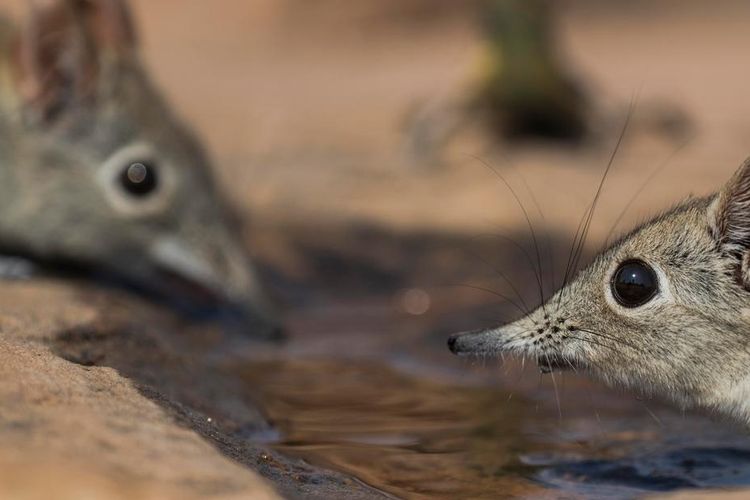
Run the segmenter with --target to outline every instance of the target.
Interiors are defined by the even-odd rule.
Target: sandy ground
[[[271,499],[277,496],[257,475],[226,457],[192,431],[178,426],[167,411],[141,394],[132,381],[111,368],[91,366],[90,362],[72,362],[59,356],[49,345],[53,339],[69,338],[77,332],[95,337],[100,334],[91,325],[105,317],[79,293],[60,283],[5,285],[2,290],[0,356],[2,360],[0,372],[0,438],[2,445],[0,456],[0,496],[13,499],[62,498],[248,498]]]
[[[219,330],[190,324],[130,296],[72,283],[36,281],[7,283],[0,290],[0,440],[1,444],[0,497],[7,498],[177,498],[277,498],[277,491],[285,497],[328,498],[345,495],[354,498],[376,498],[380,495],[350,478],[286,458],[264,446],[265,435],[274,432],[250,396],[238,389],[236,378],[227,375],[221,365],[232,357],[225,352],[248,350],[241,340],[229,338]]]

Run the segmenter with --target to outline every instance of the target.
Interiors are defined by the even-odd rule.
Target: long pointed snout
[[[524,350],[530,326],[533,322],[529,316],[514,322],[499,326],[460,333],[452,335],[448,340],[448,347],[455,355],[497,355],[502,352]]]
[[[556,370],[564,370],[585,365],[577,344],[577,338],[570,336],[570,329],[575,327],[558,318],[554,322],[545,314],[537,315],[533,314],[514,322],[494,328],[477,330],[453,335],[448,339],[448,348],[456,355],[496,356],[505,352],[535,359],[542,372],[546,373]]]
[[[498,346],[499,334],[500,336],[499,328],[492,328],[488,329],[481,329],[454,334],[449,337],[447,343],[451,352],[457,355],[467,355],[490,354],[499,352]]]
[[[194,312],[212,314],[250,336],[269,339],[279,339],[283,336],[281,324],[273,307],[263,292],[257,275],[244,250],[234,239],[227,237],[191,242],[178,237],[166,237],[157,241],[150,250],[150,257],[162,282],[160,288]]]

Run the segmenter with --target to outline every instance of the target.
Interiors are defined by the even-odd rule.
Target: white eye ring
[[[97,179],[104,192],[106,199],[115,210],[124,215],[136,218],[149,216],[164,211],[168,205],[175,187],[176,181],[173,169],[168,165],[160,165],[159,172],[159,182],[153,192],[144,197],[134,197],[123,189],[120,179],[123,169],[134,163],[152,161],[156,156],[152,147],[144,143],[135,143],[119,149],[103,163],[97,174]]]

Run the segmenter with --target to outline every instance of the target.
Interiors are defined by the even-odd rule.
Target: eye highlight
[[[616,301],[624,307],[631,308],[642,306],[651,300],[657,293],[659,288],[657,275],[651,266],[640,260],[629,260],[620,264],[613,276],[611,280],[611,287],[612,293]]]
[[[156,167],[152,162],[146,161],[139,161],[131,163],[124,168],[120,174],[119,179],[121,185],[125,191],[134,196],[139,197],[143,197],[153,192],[158,186],[158,175]]]

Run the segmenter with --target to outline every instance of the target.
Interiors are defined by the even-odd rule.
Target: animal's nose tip
[[[457,348],[456,346],[459,335],[460,334],[455,334],[451,336],[447,339],[447,343],[448,347],[452,353],[456,354],[457,352]]]

